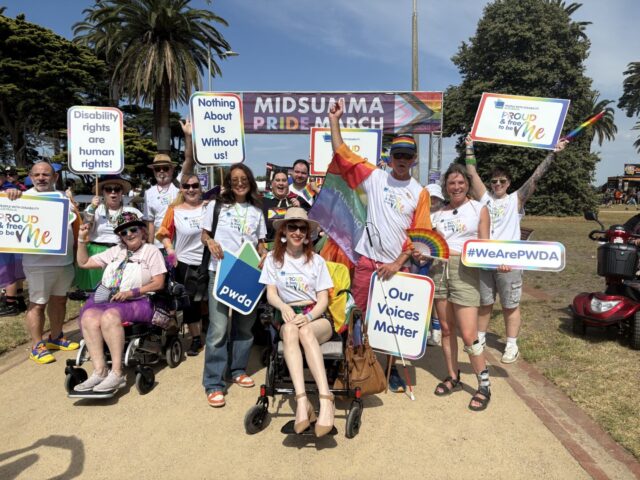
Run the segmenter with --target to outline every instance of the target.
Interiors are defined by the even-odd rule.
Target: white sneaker
[[[517,344],[507,344],[505,350],[501,359],[501,362],[507,364],[514,363],[519,356],[519,350]]]
[[[104,381],[107,375],[101,376],[95,370],[88,379],[74,387],[74,391],[79,392],[88,392],[92,391],[94,387],[98,385]]]
[[[431,346],[440,346],[441,344],[441,330],[432,330],[429,335],[427,340],[427,344]]]
[[[111,370],[102,382],[93,388],[93,391],[102,393],[106,392],[110,392],[126,386],[126,375],[119,376]]]

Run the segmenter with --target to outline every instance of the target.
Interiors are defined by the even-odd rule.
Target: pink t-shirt
[[[153,245],[149,244],[145,244],[140,248],[134,252],[130,259],[130,263],[136,263],[140,264],[141,276],[141,286],[147,285],[154,276],[166,273],[167,269],[162,255],[159,249]],[[103,268],[112,263],[120,264],[126,258],[127,250],[123,245],[117,245],[91,257],[95,261]]]

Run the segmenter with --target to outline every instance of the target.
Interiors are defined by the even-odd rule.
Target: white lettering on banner
[[[246,294],[240,294],[227,286],[223,286],[220,292],[220,295],[228,295],[232,299],[242,304],[246,307],[250,307],[252,303],[251,299],[248,299]]]
[[[503,265],[518,269],[550,271],[561,271],[565,265],[565,250],[563,245],[557,242],[500,241],[496,240],[469,240],[464,244],[461,260],[467,266],[481,268],[496,268]]]
[[[311,112],[317,114],[328,113],[331,106],[335,104],[338,99],[331,97],[297,97],[279,96],[274,98],[270,97],[257,97],[254,112],[257,113],[268,113],[273,114],[297,112],[301,114],[305,114]],[[382,103],[379,97],[373,97],[368,104],[367,99],[363,97],[359,98],[351,97],[345,100],[345,115],[356,113],[363,113],[372,114],[376,113],[383,114],[384,110]]]

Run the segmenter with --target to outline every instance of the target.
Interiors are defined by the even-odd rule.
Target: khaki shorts
[[[481,305],[491,305],[495,303],[496,295],[499,294],[501,303],[503,308],[509,309],[518,308],[521,298],[523,282],[522,277],[522,270],[513,270],[510,272],[503,272],[480,270],[480,285]]]
[[[479,269],[464,266],[460,260],[460,256],[450,256],[448,265],[438,262],[430,270],[429,275],[433,280],[435,284],[435,291],[434,298],[439,299],[445,299],[452,303],[463,306],[478,307],[480,304],[479,281]]]
[[[74,279],[75,273],[73,264],[68,266],[32,267],[24,267],[25,276],[28,283],[29,299],[31,303],[42,305],[47,304],[50,296],[55,296],[66,297],[69,290]]]

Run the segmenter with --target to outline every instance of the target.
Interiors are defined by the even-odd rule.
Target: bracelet
[[[132,291],[133,295],[135,298],[140,297],[140,288],[134,288],[130,291]]]
[[[86,240],[78,239],[78,243],[82,243],[84,244],[88,243]]]
[[[311,323],[314,319],[311,313],[309,312],[305,314],[305,315]]]
[[[466,157],[465,160],[466,165],[474,165],[474,167],[477,163],[475,157],[471,156],[472,157]]]

